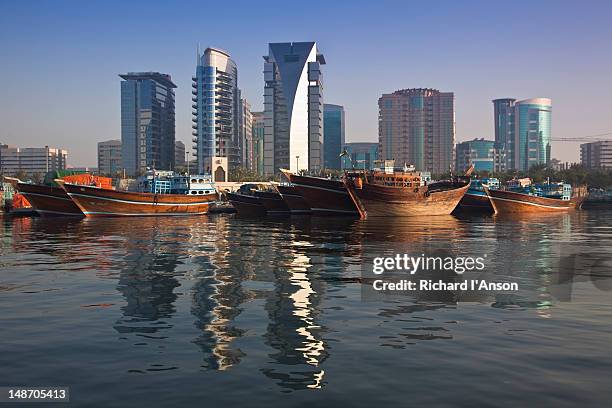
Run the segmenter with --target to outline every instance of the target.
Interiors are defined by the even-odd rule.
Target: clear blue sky
[[[130,71],[158,71],[171,74],[178,87],[176,91],[177,138],[191,145],[191,77],[195,69],[195,45],[220,47],[230,52],[239,67],[239,85],[255,110],[263,109],[262,55],[267,54],[267,42],[317,41],[327,60],[324,72],[326,102],[345,105],[348,141],[377,141],[377,99],[381,94],[403,88],[431,87],[456,93],[457,141],[478,137],[493,138],[492,99],[502,97],[549,97],[553,99],[553,137],[584,136],[612,130],[612,2],[542,1],[476,2],[308,1],[297,3],[286,1],[179,2],[131,1],[0,1],[0,73],[3,80],[0,102],[0,142],[22,146],[55,145],[69,150],[69,164],[76,166],[96,165],[96,142],[120,137],[119,73]],[[553,157],[575,162],[579,159],[578,143],[553,143]]]

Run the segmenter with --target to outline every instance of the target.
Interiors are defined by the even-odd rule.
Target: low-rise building
[[[122,144],[121,140],[108,140],[110,141],[98,142],[98,170],[100,174],[114,176],[122,171]]]
[[[15,175],[22,173],[28,176],[32,176],[36,174],[43,175],[47,172],[53,170],[62,170],[66,169],[66,163],[68,154],[67,150],[57,148],[41,147],[22,148],[5,145],[0,145],[0,173],[7,175]]]
[[[375,162],[379,159],[379,144],[375,142],[353,142],[353,143],[344,143],[344,151],[347,154],[343,154],[341,165],[343,169],[368,169],[370,170],[377,166]]]
[[[505,151],[502,145],[492,140],[487,140],[481,138],[459,143],[456,147],[456,169],[457,173],[461,173],[465,171],[473,164],[476,171],[486,171],[490,173],[505,171],[505,161],[506,163]]]
[[[67,170],[75,172],[83,172],[91,174],[99,174],[99,169],[95,167],[71,167],[73,166],[69,167],[68,166]]]

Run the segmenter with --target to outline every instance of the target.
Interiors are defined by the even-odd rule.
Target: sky
[[[176,85],[176,137],[191,147],[191,77],[195,72],[197,44],[228,50],[239,67],[239,86],[255,111],[263,109],[263,58],[270,42],[316,41],[328,64],[323,65],[325,102],[344,105],[346,113],[346,141],[377,141],[377,101],[381,94],[405,88],[434,88],[455,93],[456,141],[494,137],[492,99],[506,97],[518,98],[545,97],[553,99],[552,138],[583,137],[612,131],[612,2],[540,1],[481,2],[471,1],[287,1],[120,1],[0,1],[0,76],[3,80],[0,102],[0,142],[25,147],[46,145],[68,149],[70,166],[96,166],[96,142],[120,138],[120,73],[131,71],[157,71],[170,74]],[[563,161],[579,161],[579,143],[553,141],[552,156]]]

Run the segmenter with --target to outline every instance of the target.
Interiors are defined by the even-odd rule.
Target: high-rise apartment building
[[[341,161],[340,154],[345,143],[345,112],[343,106],[331,104],[324,104],[324,158],[325,168],[332,169],[341,169]]]
[[[114,176],[122,172],[122,144],[121,140],[109,140],[109,141],[98,142],[98,174]]]
[[[549,98],[535,98],[518,101],[511,98],[493,99],[494,109],[495,141],[504,146],[506,157],[506,169],[526,171],[533,165],[544,164],[549,165],[551,158],[551,125],[552,103]]]
[[[441,92],[435,89],[419,88],[399,90],[390,94],[384,94],[379,100],[379,155],[382,160],[395,160],[396,165],[414,165],[417,170],[428,171],[434,174],[445,174],[454,166],[455,127],[454,94],[450,92]]]
[[[14,147],[7,145],[0,145],[0,173],[7,175],[15,175],[22,172],[28,176],[39,175],[43,176],[46,172],[54,170],[62,170],[66,169],[66,165],[68,153],[67,150],[56,148],[50,148],[47,146],[39,148],[24,148]]]
[[[506,159],[504,149],[502,145],[494,141],[481,138],[463,142],[457,144],[456,149],[456,163],[455,168],[458,173],[463,173],[473,164],[476,171],[486,171],[490,173],[504,171]]]
[[[175,99],[174,90],[176,86],[172,81],[170,75],[153,72],[131,72],[127,74],[118,75],[123,79],[121,83],[121,121],[122,165],[128,175],[133,176],[146,172],[147,168],[166,170],[174,168],[175,127]]]
[[[181,141],[175,141],[175,168],[184,168],[186,165],[186,149],[185,144]]]
[[[606,140],[604,141],[600,141],[581,144],[580,147],[581,165],[588,169],[612,169],[612,140]]]
[[[264,58],[264,119],[265,125],[264,148],[264,174],[275,174],[283,167],[295,172],[299,170],[320,171],[324,164],[323,139],[323,105],[321,65],[325,64],[324,56],[318,52],[316,42],[296,42],[292,43],[269,43],[269,53]]]
[[[253,159],[251,169],[261,175],[264,175],[264,135],[265,131],[264,124],[264,112],[252,112],[252,143]]]
[[[217,157],[226,157],[230,168],[242,166],[241,137],[239,118],[241,108],[240,93],[238,86],[238,72],[236,64],[228,53],[220,49],[214,48],[207,48],[202,56],[198,54],[196,73],[192,78],[193,82],[193,133],[194,148],[199,173],[210,173],[212,168],[212,158]]]

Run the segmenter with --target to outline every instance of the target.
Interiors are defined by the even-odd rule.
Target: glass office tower
[[[500,144],[503,145],[506,152],[506,167],[509,169],[515,169],[516,167],[514,161],[514,135],[515,109],[514,107],[516,99],[510,98],[493,99],[494,110],[495,141]]]
[[[535,165],[544,164],[548,165],[551,158],[551,118],[552,104],[550,99],[544,98],[534,98],[516,102],[515,107],[515,133],[514,144],[515,148],[514,157],[514,161],[519,170],[526,171],[531,167]]]
[[[252,134],[253,156],[252,168],[251,169],[261,175],[264,175],[264,136],[265,132],[264,123],[264,112],[252,112]]]
[[[240,94],[237,86],[238,76],[237,66],[228,53],[222,50],[214,48],[207,48],[201,57],[198,52],[198,64],[196,68],[196,75],[192,78],[193,133],[194,151],[200,173],[211,173],[211,158],[216,157],[227,157],[229,168],[240,166],[242,162],[242,154],[240,150],[241,133],[239,128]]]
[[[324,104],[324,158],[325,168],[332,169],[341,169],[341,163],[340,154],[345,143],[345,112],[343,106],[331,104]]]
[[[506,169],[527,171],[531,166],[541,164],[549,164],[551,159],[551,124],[552,102],[547,98],[535,98],[518,101],[511,98],[493,99],[494,109],[495,141],[504,146],[506,157]]]
[[[302,170],[317,172],[324,166],[323,137],[323,106],[321,65],[326,64],[323,55],[318,53],[316,42],[296,42],[292,43],[269,43],[269,53],[264,58],[264,120],[265,124],[264,147],[264,174],[276,174],[281,167],[295,172]]]
[[[121,120],[122,166],[128,176],[135,176],[145,173],[148,168],[167,170],[173,169],[175,156],[175,101],[174,90],[176,86],[172,81],[170,75],[153,72],[131,72],[126,74],[119,75],[123,80],[121,84]]]

